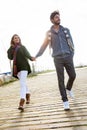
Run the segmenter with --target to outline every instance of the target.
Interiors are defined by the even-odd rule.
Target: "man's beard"
[[[56,25],[60,25],[60,22],[56,23],[58,22],[53,23]]]
[[[56,22],[53,22],[54,25],[60,25],[60,21]]]

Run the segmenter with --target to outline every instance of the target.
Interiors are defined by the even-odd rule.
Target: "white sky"
[[[50,28],[51,24],[50,19],[49,21],[50,13],[55,10],[59,10],[60,11],[61,19],[61,25],[62,25],[69,28],[71,32],[73,39],[75,47],[75,51],[74,62],[76,66],[79,65],[87,65],[87,41],[86,39],[87,35],[86,30],[87,32],[87,0],[35,0],[0,0],[0,61],[1,65],[0,66],[0,72],[7,71],[10,69],[9,65],[9,61],[7,58],[7,52],[6,52],[9,47],[11,38],[13,34],[17,34],[21,37],[22,43],[23,44],[27,47],[32,56],[35,56],[38,51],[40,47],[43,42],[45,35],[46,31]],[[49,56],[49,52],[48,48],[47,48],[42,57],[38,58],[35,64],[38,67],[36,68],[45,69],[49,68],[54,67],[54,65],[51,56]]]

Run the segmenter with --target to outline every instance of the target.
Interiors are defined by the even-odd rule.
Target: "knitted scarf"
[[[13,77],[19,78],[17,76],[18,72],[17,69],[16,58],[17,52],[20,47],[18,44],[15,48],[14,52],[13,61]]]

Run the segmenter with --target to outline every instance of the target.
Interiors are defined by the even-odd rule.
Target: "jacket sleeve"
[[[69,29],[67,29],[68,31],[68,33],[70,37],[71,41],[74,47],[74,45],[73,40]]]
[[[11,46],[7,51],[7,53],[8,59],[13,60],[14,48]]]
[[[67,29],[69,36],[70,37],[66,40],[68,40],[68,44],[70,48],[70,49],[74,55],[75,49],[72,37],[69,29]]]
[[[49,30],[46,35],[46,37],[38,52],[35,57],[37,58],[38,57],[42,55],[50,42],[49,35]]]
[[[22,51],[24,56],[32,61],[32,57],[29,52],[24,45],[23,47],[22,45],[22,50],[24,51]]]

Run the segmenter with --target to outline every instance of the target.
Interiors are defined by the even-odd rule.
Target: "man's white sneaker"
[[[69,103],[70,102],[67,101],[63,102],[64,108],[65,112],[66,111],[70,110]]]
[[[68,95],[72,98],[74,98],[74,95],[72,90],[67,90]]]

